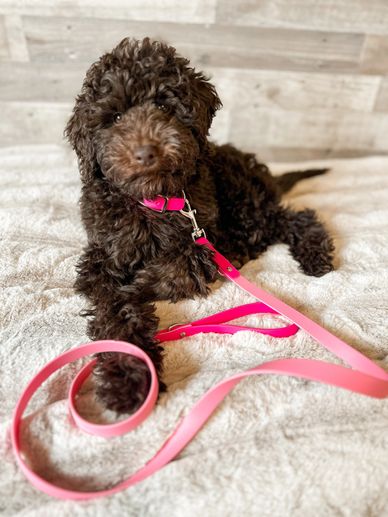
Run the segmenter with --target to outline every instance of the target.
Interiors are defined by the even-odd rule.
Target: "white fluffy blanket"
[[[45,516],[79,515],[108,516],[227,516],[231,515],[292,516],[388,516],[388,401],[375,400],[323,385],[285,377],[269,376],[244,380],[224,402],[198,436],[178,458],[148,480],[113,497],[82,503],[54,500],[31,487],[14,463],[7,432],[13,408],[22,388],[37,370],[60,352],[86,341],[85,322],[78,314],[85,302],[73,292],[74,267],[85,240],[77,205],[80,187],[74,156],[66,149],[44,146],[0,150],[0,208],[1,219],[0,278],[1,286],[0,313],[1,335],[0,358],[0,511],[2,515]],[[284,245],[274,246],[259,259],[246,264],[241,272],[250,279],[313,318],[388,369],[388,158],[373,158],[331,161],[332,170],[328,175],[304,181],[294,188],[285,201],[297,208],[314,207],[334,237],[336,246],[335,271],[321,278],[303,276]],[[307,357],[332,360],[332,356],[302,331],[288,339],[271,338],[243,331],[233,336],[200,335],[166,345],[166,379],[169,389],[149,419],[130,435],[110,440],[83,435],[69,423],[66,408],[66,390],[77,365],[67,367],[48,380],[31,405],[23,435],[24,448],[37,472],[65,486],[81,489],[97,489],[119,481],[147,461],[165,440],[178,420],[204,392],[220,380],[236,372],[277,357]],[[157,305],[162,325],[190,320],[251,300],[228,281],[218,281],[207,299]],[[83,413],[97,419],[99,410],[89,387],[80,398]],[[277,171],[294,168],[302,164],[273,167]],[[259,324],[259,317],[248,317],[249,323]]]

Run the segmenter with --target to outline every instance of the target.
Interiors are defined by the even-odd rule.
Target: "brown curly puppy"
[[[163,299],[173,301],[208,294],[208,284],[215,280],[217,272],[208,249],[192,242],[190,221],[177,212],[156,213],[138,202],[159,195],[181,197],[184,188],[197,213],[199,225],[206,229],[209,240],[224,254],[238,266],[257,256],[274,243],[286,243],[305,274],[320,276],[332,270],[333,243],[311,209],[297,212],[280,205],[280,195],[300,179],[325,172],[321,170],[289,173],[278,179],[272,177],[267,167],[257,162],[254,155],[241,152],[229,145],[217,146],[208,141],[207,136],[212,119],[221,102],[214,88],[203,74],[189,66],[189,61],[177,55],[173,47],[146,39],[142,41],[124,39],[113,51],[102,56],[88,71],[66,130],[66,135],[77,153],[82,180],[81,215],[87,232],[88,244],[79,262],[76,289],[90,300],[88,331],[91,338],[126,340],[140,346],[151,356],[160,376],[162,369],[162,349],[155,339],[158,323],[153,302]],[[135,411],[146,396],[149,384],[148,370],[140,360],[116,353],[99,354],[95,373],[98,379],[97,394],[108,408],[121,412]]]

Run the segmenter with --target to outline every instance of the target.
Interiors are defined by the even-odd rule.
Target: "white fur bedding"
[[[0,154],[0,326],[0,514],[31,516],[206,516],[388,516],[388,401],[375,400],[312,382],[273,376],[246,379],[231,393],[198,436],[178,458],[148,480],[113,497],[82,503],[53,500],[30,486],[14,463],[7,432],[13,408],[22,388],[39,368],[64,350],[86,341],[85,322],[78,314],[85,302],[73,292],[74,267],[85,240],[77,205],[80,188],[75,160],[69,150],[53,146],[1,149]],[[334,237],[336,246],[335,271],[321,278],[304,277],[283,245],[275,246],[257,260],[244,265],[243,274],[319,322],[388,369],[388,157],[330,161],[333,170],[327,175],[299,183],[285,199],[295,207],[314,207]],[[101,488],[122,479],[149,459],[171,432],[176,422],[208,388],[227,376],[276,357],[309,357],[329,360],[333,357],[303,332],[286,339],[276,339],[242,331],[234,336],[201,335],[167,344],[165,361],[166,379],[169,389],[150,418],[130,435],[110,440],[83,435],[69,423],[66,411],[66,391],[76,366],[66,367],[48,381],[34,401],[24,431],[25,450],[39,473],[66,486],[86,489]],[[190,320],[251,300],[230,283],[218,281],[207,299],[157,305],[162,325]],[[97,419],[98,411],[91,391],[86,390],[79,403],[85,414]],[[301,164],[274,166],[274,171],[293,169]],[[248,317],[249,323],[258,324],[260,318]]]

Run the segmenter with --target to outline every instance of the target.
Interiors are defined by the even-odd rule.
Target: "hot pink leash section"
[[[32,471],[22,456],[20,440],[20,431],[23,414],[30,399],[45,380],[64,365],[89,355],[104,352],[121,352],[138,357],[146,363],[151,373],[151,384],[149,393],[141,408],[129,418],[114,424],[98,425],[84,420],[76,409],[75,398],[84,381],[91,373],[95,359],[83,367],[74,379],[69,392],[69,412],[74,423],[85,432],[104,437],[118,436],[132,430],[147,418],[156,403],[158,392],[158,382],[154,365],[145,352],[130,343],[117,341],[99,341],[81,345],[62,354],[50,362],[31,380],[18,401],[13,418],[11,432],[13,450],[18,463],[28,480],[38,489],[53,497],[64,499],[85,500],[112,495],[147,478],[171,461],[194,437],[230,391],[244,378],[260,374],[274,374],[299,377],[332,385],[375,398],[388,398],[388,374],[365,356],[299,312],[265,291],[253,285],[239,273],[227,259],[217,252],[204,236],[195,242],[214,250],[214,259],[221,273],[259,301],[232,309],[186,324],[173,326],[168,329],[159,331],[157,338],[162,342],[174,340],[201,332],[233,333],[242,330],[250,330],[278,337],[286,337],[294,334],[301,328],[334,354],[348,363],[353,369],[316,360],[304,359],[282,359],[270,361],[235,375],[214,386],[196,403],[188,414],[179,422],[171,435],[151,460],[125,480],[111,488],[96,492],[84,492],[69,490],[53,485]],[[253,313],[269,313],[282,315],[294,323],[281,328],[261,329],[229,324],[230,320]]]

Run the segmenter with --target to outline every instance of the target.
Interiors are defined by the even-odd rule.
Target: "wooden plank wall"
[[[231,141],[245,149],[257,152],[265,160],[286,160],[388,153],[388,0],[382,0],[46,0],[0,0],[0,146],[24,143],[57,143],[62,141],[62,133],[75,95],[80,88],[86,68],[104,52],[110,49],[124,36],[163,38],[175,46],[198,67],[211,74],[224,104],[223,110],[217,115],[212,132],[213,138],[219,142]]]

